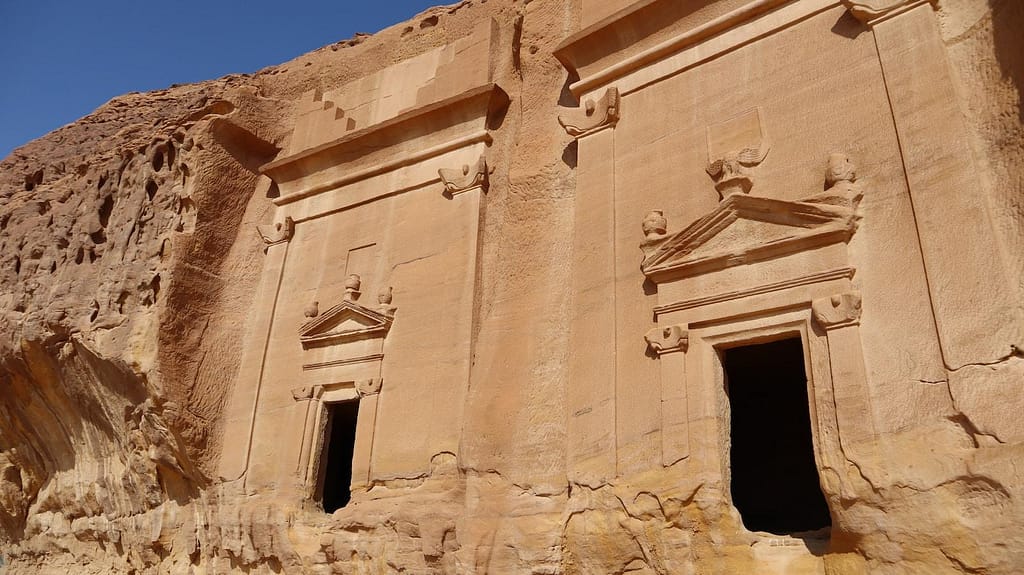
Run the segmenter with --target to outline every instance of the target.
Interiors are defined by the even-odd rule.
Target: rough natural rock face
[[[1024,4],[1013,0],[652,0],[466,0],[255,73],[116,98],[89,116],[18,149],[0,164],[0,569],[8,573],[643,573],[1012,574],[1024,572],[1024,355]]]

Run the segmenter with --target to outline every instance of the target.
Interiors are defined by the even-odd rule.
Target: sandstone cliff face
[[[944,361],[934,337],[867,318],[861,334],[879,420],[877,434],[848,452],[822,440],[818,469],[832,516],[831,535],[792,539],[748,533],[731,502],[728,481],[708,467],[695,471],[678,461],[646,465],[653,430],[622,430],[644,437],[619,446],[618,472],[607,478],[578,462],[572,355],[582,353],[575,269],[589,248],[571,240],[592,215],[577,208],[580,195],[595,193],[594,139],[577,142],[556,120],[579,105],[569,86],[576,81],[553,55],[565,39],[631,3],[468,0],[437,8],[372,36],[358,36],[257,73],[116,98],[92,114],[15,151],[0,166],[0,555],[9,573],[218,573],[222,572],[405,573],[1016,573],[1024,570],[1024,477],[1021,473],[1024,363],[1018,348]],[[278,221],[280,187],[259,168],[298,149],[293,134],[306,92],[334,90],[466,37],[492,18],[490,78],[510,99],[490,133],[488,191],[480,200],[467,344],[470,367],[450,445],[415,453],[422,466],[370,477],[349,506],[325,515],[297,482],[246,466],[242,479],[224,476],[225,462],[254,440],[229,434],[231,399],[251,362],[251,318],[270,254],[255,227]],[[936,16],[978,180],[966,193],[989,214],[999,250],[986,265],[1005,270],[1015,302],[1024,301],[1024,126],[1023,7],[1013,0],[950,0],[939,3]],[[868,316],[899,305],[870,298],[872,266],[896,241],[877,240],[878,221],[898,217],[906,201],[895,195],[866,199],[852,251]],[[617,353],[639,369],[619,385],[642,390],[659,361],[644,353],[642,329]],[[744,2],[697,2],[687,18],[737,9]],[[954,332],[978,330],[973,309],[944,318]],[[691,462],[714,442],[691,427]],[[862,35],[864,26],[846,17],[835,24],[836,34]],[[619,324],[622,329],[651,325],[647,307]],[[616,209],[658,208],[636,200],[649,190],[634,190]],[[988,302],[984,285],[976,287],[977,310],[1014,302]],[[820,98],[793,88],[796,105],[817,106]],[[640,249],[625,257],[640,286]],[[410,306],[398,285],[396,327]],[[620,241],[632,249],[643,239],[637,217],[635,234]],[[890,362],[890,340],[911,351]],[[900,364],[901,379],[889,381],[887,362]],[[642,398],[633,401],[616,413],[645,410]],[[912,306],[929,307],[926,287]],[[949,242],[973,232],[953,227]],[[668,185],[650,192],[652,198],[668,197]],[[420,439],[396,436],[393,447]],[[709,194],[700,214],[718,203]],[[658,41],[672,29],[650,33]]]

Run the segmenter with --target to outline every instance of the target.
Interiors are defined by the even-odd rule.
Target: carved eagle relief
[[[748,147],[736,152],[731,152],[727,153],[722,157],[710,163],[706,169],[707,172],[712,178],[717,179],[724,174],[728,176],[728,172],[734,172],[738,171],[738,166],[749,167],[754,167],[761,163],[766,157],[770,148],[770,143],[763,141],[755,147]]]

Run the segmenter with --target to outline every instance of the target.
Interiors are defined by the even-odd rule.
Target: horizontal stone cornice
[[[568,37],[553,52],[563,66],[579,75],[580,79],[572,84],[570,89],[577,97],[603,86],[613,83],[616,79],[767,12],[792,0],[754,0],[737,9],[690,28],[638,51],[630,49],[652,37],[663,28],[665,20],[676,21],[689,15],[687,4],[674,0],[646,0],[636,3]],[[616,58],[615,53],[623,53],[622,57]],[[651,22],[661,22],[657,26]]]
[[[273,201],[279,206],[429,159],[454,150],[481,142],[489,143],[491,138],[488,131],[489,121],[503,111],[509,102],[507,94],[496,84],[490,83],[437,102],[410,110],[393,118],[343,136],[335,140],[271,162],[261,167],[260,171],[278,184],[282,195]],[[391,151],[378,161],[366,159],[382,150]]]

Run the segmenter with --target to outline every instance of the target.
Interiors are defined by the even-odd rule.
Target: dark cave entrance
[[[326,404],[327,420],[324,446],[321,458],[324,468],[321,499],[324,511],[330,513],[347,505],[351,496],[352,467],[358,411],[358,400]]]
[[[730,459],[732,500],[748,530],[768,532],[781,535],[817,530],[832,525],[829,510],[821,489],[814,456],[804,359],[801,339],[797,337],[765,343],[727,349],[722,354],[728,398],[731,410],[730,433],[731,444]]]

